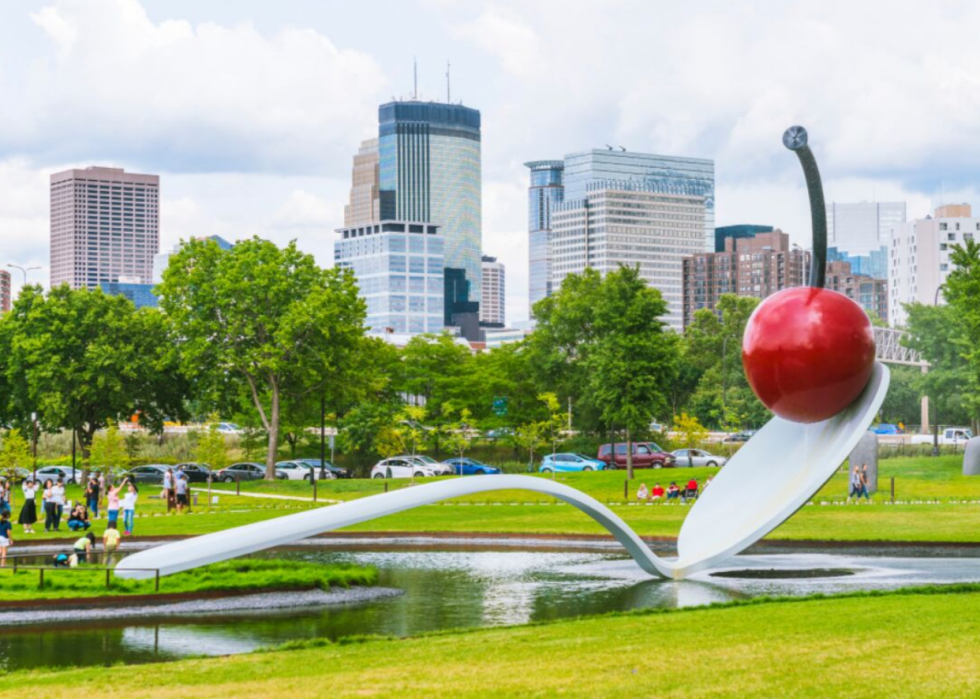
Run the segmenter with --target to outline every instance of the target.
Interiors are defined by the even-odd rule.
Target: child
[[[109,526],[105,531],[103,537],[103,542],[106,560],[105,563],[107,566],[111,565],[112,556],[118,548],[120,540],[120,534],[115,526]]]

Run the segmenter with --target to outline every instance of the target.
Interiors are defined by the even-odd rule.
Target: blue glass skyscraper
[[[479,111],[462,105],[409,101],[382,104],[379,109],[379,180],[380,213],[383,220],[407,220],[436,224],[445,242],[444,253],[448,279],[453,279],[453,304],[447,304],[447,325],[466,325],[455,314],[468,315],[478,308],[481,291],[482,226],[481,221],[481,123]]]
[[[551,211],[553,204],[562,202],[564,191],[563,180],[564,160],[545,160],[524,163],[531,171],[531,185],[529,189],[528,214],[529,238],[529,308],[533,308],[535,303],[551,294],[550,272],[549,241],[551,226]]]

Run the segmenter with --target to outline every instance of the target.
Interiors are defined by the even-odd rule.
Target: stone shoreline
[[[201,616],[248,614],[307,608],[318,608],[361,604],[395,597],[404,593],[401,589],[378,587],[353,587],[348,589],[332,587],[329,591],[315,590],[265,593],[204,600],[191,600],[168,604],[158,604],[127,607],[125,598],[117,598],[115,607],[102,608],[35,610],[0,612],[0,628],[27,625],[57,625],[74,624],[85,621],[149,618],[192,615]]]

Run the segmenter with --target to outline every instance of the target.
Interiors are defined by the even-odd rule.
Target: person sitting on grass
[[[73,547],[74,553],[77,557],[78,563],[85,563],[91,554],[96,540],[94,535],[92,532],[88,532],[87,534],[76,541]]]
[[[649,491],[647,486],[645,483],[641,483],[637,493],[637,499],[641,501],[646,501],[649,497]]]
[[[651,492],[651,501],[656,500],[663,499],[665,495],[665,491],[663,487],[658,483],[656,483]]]
[[[68,526],[71,531],[81,531],[88,530],[91,525],[88,512],[84,505],[78,503],[72,510],[69,516],[68,522]]]
[[[667,499],[679,499],[680,491],[678,487],[675,482],[671,482],[667,489]]]
[[[10,511],[4,510],[0,515],[0,567],[5,567],[8,548],[13,545],[13,538],[12,536],[13,526],[10,520]]]

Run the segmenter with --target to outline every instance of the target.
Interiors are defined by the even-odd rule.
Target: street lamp
[[[24,267],[16,264],[8,263],[9,268],[19,269],[22,273],[24,278],[24,286],[26,286],[28,282],[27,280],[28,272],[42,269],[40,266]]]

